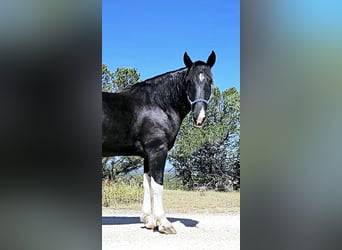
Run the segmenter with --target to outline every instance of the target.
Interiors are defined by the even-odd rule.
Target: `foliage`
[[[103,64],[102,65],[102,91],[105,92],[116,92],[117,87],[116,87],[114,79],[114,73],[113,73],[108,69],[107,65]]]
[[[102,64],[102,91],[105,92],[112,92],[110,93],[121,91],[128,86],[134,84],[139,81],[140,75],[135,68],[117,68],[115,72],[111,72],[105,64]]]
[[[124,175],[132,171],[143,166],[143,161],[140,157],[134,156],[119,156],[115,157],[103,157],[102,160],[102,178],[105,178],[109,180],[114,180],[115,178],[116,177],[120,175]]]
[[[176,141],[176,145],[169,155],[169,158],[173,165],[178,176],[182,181],[184,186],[190,189],[202,186],[219,189],[223,187],[232,187],[233,184],[239,187],[240,183],[240,135],[239,131],[240,127],[240,94],[234,87],[226,90],[221,93],[218,88],[214,88],[211,103],[208,109],[208,115],[206,125],[201,129],[195,129],[191,124],[189,115],[184,121]]]
[[[184,189],[184,187],[182,183],[181,179],[179,179],[175,173],[165,173],[164,176],[164,180],[163,184],[165,189],[172,190],[180,190]]]

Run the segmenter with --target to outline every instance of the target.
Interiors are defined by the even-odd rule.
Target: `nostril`
[[[204,118],[197,118],[197,120],[195,120],[196,127],[197,126],[202,126],[203,122],[204,122]]]

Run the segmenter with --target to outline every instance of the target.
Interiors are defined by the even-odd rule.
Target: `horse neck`
[[[179,114],[182,121],[188,113],[189,113],[191,108],[187,98],[187,94],[186,93],[187,87],[185,81],[185,77],[187,72],[186,68],[183,68],[179,70],[172,73],[170,73],[175,75],[173,76],[172,77],[172,82],[171,86],[170,91],[172,91],[172,99],[170,105],[174,108],[172,109],[176,110]]]
[[[158,105],[165,110],[172,108],[173,110],[177,112],[182,120],[184,119],[186,115],[190,112],[191,107],[188,101],[186,92],[187,88],[185,81],[185,77],[187,72],[187,68],[183,68],[173,71],[151,78],[139,83],[133,85],[129,87],[123,91],[139,99],[148,103],[152,101],[151,99],[154,99],[152,103]],[[153,98],[151,98],[151,93],[159,93]]]

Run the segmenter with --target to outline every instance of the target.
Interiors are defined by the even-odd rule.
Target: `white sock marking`
[[[164,216],[164,211],[162,198],[163,190],[163,186],[159,184],[154,181],[153,177],[151,177],[151,187],[153,195],[153,214],[156,218],[160,218]]]
[[[152,214],[152,210],[151,203],[152,203],[151,198],[151,177],[147,175],[149,174],[144,173],[143,178],[144,196],[142,210],[143,213],[148,215]]]

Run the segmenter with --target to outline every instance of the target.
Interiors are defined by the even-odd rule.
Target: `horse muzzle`
[[[206,117],[206,113],[203,107],[202,107],[198,115],[195,115],[195,112],[193,117],[194,121],[194,126],[197,127],[202,127],[203,124]]]

